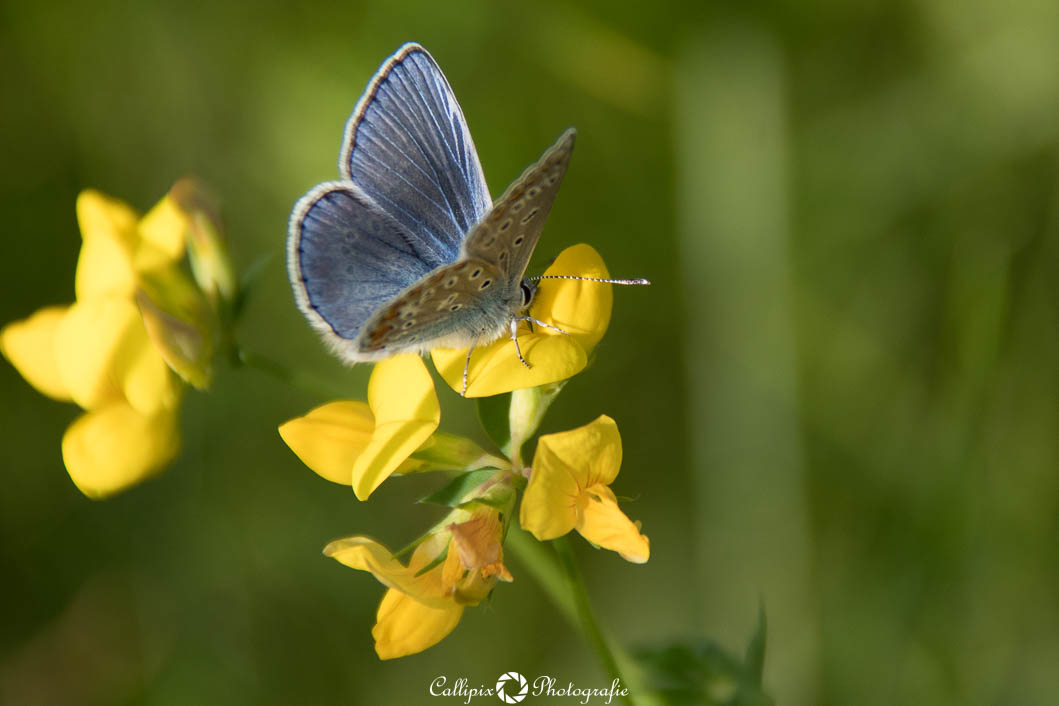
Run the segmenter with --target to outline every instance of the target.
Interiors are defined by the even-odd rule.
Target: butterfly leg
[[[527,321],[542,327],[556,331],[565,335],[569,335],[570,333],[558,327],[551,325],[529,316],[520,316],[515,318],[518,321]]]
[[[511,317],[510,326],[511,338],[514,344],[516,351],[516,353],[521,363],[528,369],[532,367],[524,358],[521,353],[520,347],[517,338],[517,331],[518,321],[523,319],[522,317]]]
[[[465,398],[468,386],[468,376],[469,364],[471,359],[471,355],[476,345],[477,340],[470,345],[466,358],[462,379],[462,387],[461,396]]]

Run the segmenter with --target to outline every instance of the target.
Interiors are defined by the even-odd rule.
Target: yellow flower
[[[649,540],[619,508],[614,494],[609,487],[618,475],[622,456],[621,439],[615,422],[604,414],[588,425],[569,431],[540,437],[520,510],[520,525],[542,541],[559,537],[574,529],[594,545],[615,551],[630,562],[643,563],[649,559]]]
[[[185,220],[169,199],[165,199],[141,220],[127,205],[90,190],[78,196],[77,215],[83,238],[75,279],[76,302],[68,307],[44,307],[26,320],[10,323],[0,331],[0,350],[34,387],[52,398],[75,402],[87,411],[66,430],[62,443],[63,462],[79,490],[97,499],[127,488],[159,470],[175,456],[179,444],[177,410],[182,388],[153,344],[134,299],[143,276],[169,268],[182,255]]]
[[[279,432],[284,441],[304,463],[321,476],[334,482],[351,485],[357,498],[364,501],[390,474],[415,470],[421,463],[408,458],[429,439],[440,423],[440,408],[429,372],[419,355],[400,355],[378,363],[373,370],[368,387],[368,402],[338,401],[326,404],[280,426]]]
[[[502,543],[504,529],[499,512],[494,506],[473,504],[467,508],[454,509],[415,549],[407,565],[402,564],[386,547],[367,537],[357,536],[336,540],[325,547],[324,554],[349,567],[370,572],[388,588],[378,609],[376,624],[372,631],[378,656],[382,659],[391,659],[420,652],[436,644],[450,633],[458,624],[465,606],[478,604],[487,596],[498,580],[511,581],[512,577],[503,563]],[[490,502],[513,502],[513,492],[508,484],[502,483],[489,488]]]
[[[544,327],[531,327],[525,322],[520,323],[518,338],[520,350],[531,367],[527,368],[519,361],[514,344],[507,336],[474,349],[468,369],[467,397],[490,396],[564,380],[580,372],[587,365],[588,355],[604,334],[609,324],[613,297],[611,285],[595,282],[560,279],[541,279],[529,315],[568,334]],[[605,279],[610,277],[601,258],[591,246],[580,244],[563,251],[543,275],[570,275]],[[439,349],[430,352],[435,366],[447,383],[458,392],[462,391],[467,349]]]

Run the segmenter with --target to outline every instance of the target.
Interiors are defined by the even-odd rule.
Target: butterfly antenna
[[[628,279],[606,279],[580,276],[562,275],[540,275],[526,278],[531,281],[538,281],[542,279],[560,279],[590,281],[595,282],[622,285],[651,285],[650,281],[644,278]]]

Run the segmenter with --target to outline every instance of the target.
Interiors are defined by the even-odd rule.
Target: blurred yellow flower
[[[613,298],[611,284],[562,279],[541,279],[529,315],[538,320],[565,331],[568,336],[553,329],[521,323],[517,340],[523,356],[531,367],[527,368],[519,360],[510,337],[505,336],[489,344],[474,348],[468,368],[466,397],[490,396],[564,380],[578,373],[587,365],[588,355],[604,334],[609,324]],[[581,244],[565,249],[545,272],[543,276],[568,275],[609,279],[608,270],[597,252],[589,245]],[[462,391],[464,369],[467,362],[467,349],[439,349],[431,351],[433,362],[445,381],[457,392]]]
[[[504,530],[500,512],[495,506],[471,502],[468,506],[455,509],[415,549],[407,565],[402,564],[386,547],[367,537],[357,536],[337,540],[325,546],[324,553],[349,567],[370,572],[388,588],[378,609],[376,624],[372,631],[378,656],[382,659],[391,659],[420,652],[438,643],[456,627],[466,605],[476,605],[486,598],[498,580],[511,581],[512,577],[503,563],[502,543]],[[500,483],[486,491],[490,503],[512,503],[514,496],[510,484]]]
[[[280,426],[279,432],[284,441],[307,466],[326,479],[351,486],[358,499],[365,500],[393,472],[409,472],[421,464],[408,458],[429,439],[440,423],[440,408],[429,371],[419,356],[408,354],[381,361],[373,369],[368,388],[368,402],[338,401],[326,404]]]
[[[179,444],[177,412],[182,388],[148,334],[135,299],[143,278],[171,267],[182,256],[186,219],[167,197],[141,220],[129,206],[94,191],[84,191],[77,200],[77,215],[83,240],[75,278],[76,302],[68,307],[46,307],[23,321],[12,322],[0,330],[0,351],[37,390],[56,399],[75,402],[87,411],[66,430],[62,443],[63,460],[76,486],[89,497],[101,498],[131,486],[161,469],[176,454]]]
[[[520,525],[542,541],[556,538],[574,529],[594,545],[615,551],[630,562],[643,563],[649,559],[650,547],[648,538],[640,532],[639,526],[622,513],[609,486],[618,475],[622,456],[621,439],[615,422],[604,414],[587,425],[567,432],[540,436],[530,475],[522,500],[520,511]]]

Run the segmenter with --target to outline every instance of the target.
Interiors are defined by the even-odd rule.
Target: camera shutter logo
[[[497,682],[496,689],[496,694],[499,699],[505,703],[510,704],[515,704],[519,703],[525,699],[528,693],[528,684],[526,679],[518,672],[513,671],[502,674]]]

